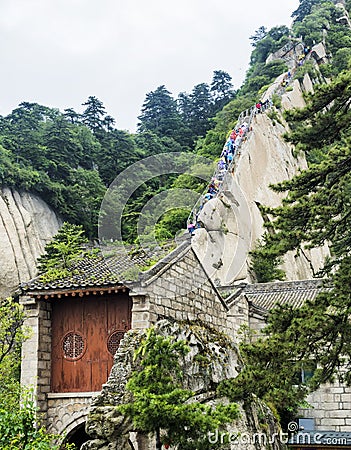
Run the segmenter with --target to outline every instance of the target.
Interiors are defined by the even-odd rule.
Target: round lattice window
[[[80,358],[83,354],[85,349],[85,344],[83,336],[75,332],[69,332],[64,336],[62,343],[62,348],[64,353],[64,357],[68,359],[76,359]]]
[[[115,331],[109,336],[107,344],[108,352],[109,350],[110,354],[114,356],[116,352],[125,333],[126,332],[120,331]]]

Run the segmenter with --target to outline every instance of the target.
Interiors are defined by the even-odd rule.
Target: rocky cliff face
[[[92,439],[82,445],[81,450],[152,450],[156,447],[154,437],[149,437],[140,433],[136,433],[130,420],[124,416],[117,410],[117,406],[130,401],[130,395],[125,388],[128,380],[133,370],[137,370],[133,356],[136,349],[140,344],[143,335],[135,331],[129,331],[124,337],[115,355],[114,364],[107,383],[103,386],[102,393],[93,399],[85,428]],[[186,342],[190,349],[181,365],[184,376],[183,387],[194,392],[197,401],[213,405],[216,397],[214,388],[221,380],[235,377],[241,364],[237,348],[233,341],[222,333],[203,326],[199,323],[183,323],[161,320],[155,324],[155,331],[162,336],[174,336],[175,341],[182,340]],[[229,437],[234,437],[232,446],[226,445],[220,447],[226,450],[233,448],[240,450],[263,450],[267,448],[268,436],[279,436],[281,431],[270,409],[255,398],[247,398],[245,404],[239,404],[240,417],[228,426],[225,433]],[[277,439],[272,441],[269,447],[273,450],[282,450],[287,448],[281,440]],[[218,436],[215,432],[208,437],[211,444],[219,443]],[[261,439],[254,439],[253,436],[261,436]]]
[[[46,203],[37,196],[26,192],[20,192],[7,188],[0,189],[0,243],[1,265],[0,290],[0,299],[12,294],[18,287],[21,282],[26,281],[32,278],[36,275],[36,260],[42,254],[46,244],[58,230],[61,224],[61,220],[57,216],[49,207]]]
[[[279,112],[272,110],[258,114],[253,118],[252,127],[236,159],[234,170],[226,175],[221,195],[206,203],[198,216],[204,227],[196,230],[192,242],[193,247],[208,273],[217,285],[227,285],[239,280],[254,282],[250,269],[249,253],[255,246],[264,232],[263,223],[266,218],[262,216],[259,206],[277,207],[284,196],[272,191],[269,186],[290,178],[308,166],[303,155],[295,155],[292,146],[283,140],[283,135],[289,128]],[[312,278],[314,272],[321,267],[323,259],[328,253],[327,248],[301,252],[298,256],[292,253],[287,255],[282,268],[286,273],[287,280],[295,280]],[[282,96],[282,109],[305,106],[301,89],[312,91],[312,81],[306,76],[302,86],[297,80],[292,83],[292,89]],[[279,85],[281,80],[277,79]]]

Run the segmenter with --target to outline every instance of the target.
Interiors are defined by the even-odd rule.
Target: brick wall
[[[52,393],[48,395],[48,413],[47,426],[50,433],[62,435],[64,430],[65,435],[69,434],[76,427],[86,421],[90,404],[94,393],[84,392],[85,393],[65,394],[56,394]]]
[[[228,313],[228,309],[217,290],[210,280],[191,247],[184,243],[142,276],[140,282],[132,287],[130,294],[133,298],[132,329],[143,329],[147,328],[161,318],[172,318],[179,321],[200,321],[233,336],[234,325]]]
[[[22,385],[33,388],[37,404],[44,420],[46,419],[47,409],[47,395],[50,390],[51,366],[51,304],[47,302],[41,301],[36,302],[32,297],[21,297],[21,303],[25,308],[25,320],[24,325],[28,330],[29,338],[25,340],[22,346],[21,383]]]
[[[301,417],[308,418],[314,418],[315,426],[316,430],[326,430],[342,432],[351,432],[351,388],[337,383],[333,384],[329,383],[324,385],[323,385],[315,392],[309,395],[307,399],[308,402],[311,406],[311,408],[300,410]]]

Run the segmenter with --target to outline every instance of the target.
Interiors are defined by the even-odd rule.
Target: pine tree
[[[138,124],[138,132],[151,131],[161,137],[168,136],[172,137],[176,134],[181,123],[181,119],[177,109],[177,102],[172,98],[171,94],[164,85],[158,87],[155,91],[148,93],[142,107],[141,114],[138,118],[140,122]]]
[[[210,91],[212,95],[214,102],[214,112],[217,112],[222,109],[224,105],[230,101],[234,96],[233,86],[231,82],[232,79],[230,75],[222,70],[217,70],[219,71],[214,71],[213,78],[210,87]]]
[[[291,16],[294,20],[294,22],[302,22],[304,18],[310,14],[313,6],[319,4],[321,0],[300,0],[300,3],[297,9],[293,12]]]
[[[91,130],[95,132],[103,127],[104,121],[104,117],[106,114],[105,108],[102,103],[97,97],[93,96],[89,96],[88,100],[84,103],[82,105],[87,107],[84,111],[81,116],[84,124],[86,124]]]
[[[157,334],[154,328],[150,328],[145,338],[136,352],[136,357],[141,367],[133,373],[127,384],[127,390],[133,394],[133,400],[129,403],[117,407],[121,412],[132,419],[135,429],[145,433],[153,433],[156,437],[156,450],[160,450],[163,444],[179,445],[184,450],[203,450],[214,448],[208,439],[208,432],[217,429],[226,423],[238,417],[237,404],[219,405],[212,407],[195,401],[189,402],[194,393],[182,387],[182,376],[181,359],[190,351],[184,341],[177,341],[171,337],[165,337]]]
[[[199,137],[200,136],[204,136],[208,130],[212,127],[210,120],[214,114],[214,102],[211,94],[209,85],[206,83],[202,83],[195,86],[192,91],[190,96],[192,108],[192,112],[189,126],[194,134]]]
[[[70,269],[74,261],[91,253],[85,248],[88,241],[85,235],[84,228],[80,225],[76,225],[65,222],[53,238],[45,247],[45,253],[38,258],[38,271],[42,276],[42,281],[51,281],[55,279],[64,278],[70,274],[69,268]]]

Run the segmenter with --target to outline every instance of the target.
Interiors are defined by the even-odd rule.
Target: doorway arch
[[[82,444],[86,442],[92,438],[86,433],[85,428],[85,421],[78,425],[69,432],[65,438],[63,442],[63,445],[68,444],[73,444],[75,445],[77,450],[79,450]]]

